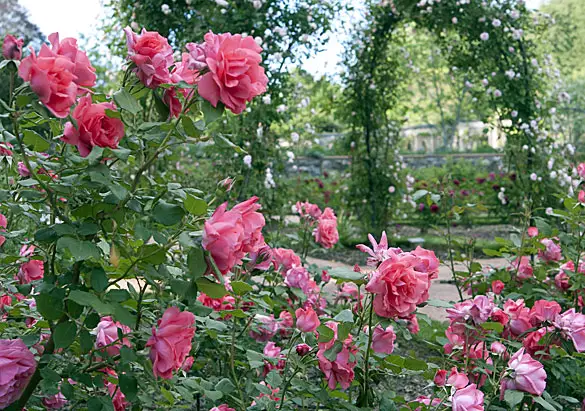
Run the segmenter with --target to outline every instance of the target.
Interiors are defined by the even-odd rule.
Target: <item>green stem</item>
[[[369,406],[369,372],[370,370],[369,363],[371,347],[373,339],[373,332],[372,328],[373,322],[373,296],[370,303],[369,317],[368,322],[368,341],[365,359],[364,368],[364,374],[362,394],[362,406]]]

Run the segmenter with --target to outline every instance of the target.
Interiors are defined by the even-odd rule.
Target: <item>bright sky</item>
[[[39,26],[42,32],[46,35],[59,31],[61,38],[68,37],[90,36],[95,32],[97,19],[101,11],[101,0],[18,0],[21,4],[29,10],[29,16],[31,21]],[[332,36],[331,40],[323,51],[303,64],[303,68],[315,75],[321,75],[335,72],[343,49],[339,36]],[[535,8],[541,5],[545,0],[527,0],[528,8]]]

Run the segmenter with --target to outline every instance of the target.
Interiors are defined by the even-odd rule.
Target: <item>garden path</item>
[[[452,279],[451,268],[442,263],[439,270],[439,277],[432,282],[430,293],[430,299],[449,301],[459,301],[458,293],[454,284],[446,282]],[[444,308],[427,305],[428,306],[419,309],[420,312],[427,314],[430,318],[441,321],[446,320],[446,313]],[[310,264],[314,264],[321,268],[331,267],[329,268],[342,267],[352,269],[352,267],[344,263],[308,257],[307,259]],[[495,268],[505,267],[508,263],[504,258],[493,258],[491,259],[481,259],[475,260],[485,267],[491,266]],[[466,270],[462,264],[455,263],[455,270]],[[371,267],[361,267],[365,270],[371,270]]]

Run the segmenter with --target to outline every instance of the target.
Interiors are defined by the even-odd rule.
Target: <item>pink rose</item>
[[[546,345],[540,344],[540,341],[547,335],[548,329],[544,327],[529,333],[524,336],[522,343],[528,354],[533,355],[540,351],[544,351],[548,352],[551,344],[550,343]],[[542,357],[539,353],[539,358]]]
[[[331,390],[335,389],[338,382],[343,389],[348,389],[354,378],[354,368],[357,362],[356,357],[358,350],[356,346],[352,344],[352,336],[350,335],[342,342],[342,349],[337,354],[333,362],[326,358],[324,353],[334,345],[338,337],[337,330],[338,324],[333,322],[329,322],[325,325],[334,331],[334,339],[326,343],[319,343],[319,350],[317,354],[317,358],[319,362],[319,369],[323,372],[328,385]]]
[[[190,371],[193,365],[194,361],[194,357],[190,356],[186,358],[181,367],[182,370],[186,372]]]
[[[561,330],[561,334],[566,338],[570,338],[573,342],[575,349],[579,352],[585,352],[585,315],[576,312],[574,308],[568,310],[561,315],[558,315],[554,322],[555,327]]]
[[[505,346],[501,343],[497,341],[496,341],[491,344],[490,349],[491,352],[499,355],[504,354],[507,350]]]
[[[93,104],[91,96],[87,95],[79,100],[79,103],[73,112],[73,118],[76,120],[77,128],[70,122],[65,123],[64,133],[62,140],[69,144],[76,145],[82,157],[87,157],[94,146],[106,148],[116,149],[120,140],[124,135],[124,124],[120,119],[109,117],[106,113],[106,109],[116,110],[114,103],[108,102]]]
[[[310,218],[316,221],[320,217],[322,213],[319,207],[315,204],[307,202],[297,202],[295,206],[297,211],[301,217]]]
[[[53,33],[47,37],[52,45],[52,52],[57,55],[69,59],[74,65],[73,73],[75,77],[75,83],[81,88],[90,88],[95,85],[96,79],[95,69],[91,64],[85,52],[79,50],[77,44],[77,40],[73,38],[66,38],[59,42],[59,33]],[[85,90],[78,90],[78,94],[85,94]]]
[[[509,316],[509,327],[511,332],[514,336],[518,336],[522,334],[526,331],[531,328],[530,317],[529,315],[530,311],[525,305],[523,299],[519,299],[515,301],[508,299],[504,304],[503,309],[504,313]]]
[[[579,203],[584,204],[585,204],[585,190],[580,190],[578,194],[578,199]]]
[[[44,262],[40,260],[31,260],[28,262],[24,263],[21,265],[17,275],[20,284],[27,284],[33,281],[39,280],[43,278],[44,272]]]
[[[407,328],[411,334],[418,334],[420,330],[418,320],[415,314],[411,314],[407,319]]]
[[[21,177],[29,177],[31,173],[30,172],[24,163],[25,162],[18,162],[18,164],[17,168],[18,172]]]
[[[136,72],[139,79],[145,86],[153,89],[164,83],[171,83],[171,75],[168,69],[174,64],[173,51],[166,38],[162,36],[157,32],[151,32],[143,29],[140,35],[136,34],[128,27],[124,29],[127,39],[127,46],[129,54],[129,59],[135,63],[137,67],[134,71]]]
[[[503,398],[504,392],[508,389],[521,391],[540,396],[544,392],[546,385],[546,381],[547,375],[542,364],[538,361],[533,359],[529,354],[525,353],[525,349],[522,348],[512,356],[508,362],[508,366],[511,371],[508,378],[503,379],[500,388],[500,397]]]
[[[371,248],[363,244],[360,244],[356,246],[360,251],[366,253],[370,256],[367,260],[367,265],[375,267],[380,263],[385,260],[389,257],[388,252],[389,251],[387,237],[385,231],[381,235],[380,243],[378,244],[372,234],[368,234],[368,238],[373,248]]]
[[[452,403],[452,411],[484,411],[484,393],[477,389],[476,384],[471,384],[466,387],[461,389],[458,389],[452,397],[451,401]]]
[[[285,273],[290,269],[296,266],[300,266],[301,262],[300,258],[295,254],[293,250],[280,248],[273,249],[274,261],[276,268],[282,267],[282,272]]]
[[[264,355],[268,357],[274,358],[278,358],[280,356],[281,350],[278,346],[276,346],[274,342],[268,342],[265,346],[263,352]]]
[[[266,223],[263,215],[257,211],[262,207],[257,202],[259,198],[255,196],[234,206],[232,211],[240,214],[242,218],[242,222],[244,230],[244,239],[242,242],[242,251],[246,253],[258,251],[265,243],[262,234],[262,229]]]
[[[127,400],[125,396],[117,385],[106,378],[105,380],[105,384],[109,394],[112,399],[112,403],[115,411],[125,411],[130,404]],[[113,369],[106,368],[104,371],[110,376],[117,379],[118,377],[117,373]]]
[[[443,369],[438,369],[433,380],[434,384],[438,386],[444,386],[446,383],[447,375],[447,371]]]
[[[19,67],[19,76],[25,81],[30,82],[31,88],[38,96],[40,101],[56,116],[60,118],[64,118],[68,116],[71,106],[75,103],[78,92],[78,87],[75,81],[75,76],[73,73],[75,69],[75,64],[65,57],[55,55],[46,44],[42,44],[38,58],[33,50],[27,58],[23,59]]]
[[[12,298],[10,295],[6,294],[0,296],[0,311],[4,311],[6,307],[10,307],[12,304]]]
[[[182,312],[176,307],[169,307],[164,313],[162,318],[157,322],[158,328],[152,327],[152,335],[145,346],[150,347],[150,357],[153,364],[153,374],[157,377],[168,379],[172,379],[172,373],[180,368],[191,350],[191,345],[195,332],[195,316],[191,313],[186,311]]]
[[[455,304],[453,308],[447,309],[448,317],[451,322],[451,326],[458,325],[464,328],[466,323],[477,325],[484,323],[489,319],[495,307],[493,300],[483,295],[478,295],[472,300],[468,300]]]
[[[580,177],[584,179],[585,179],[585,163],[580,163],[577,167],[577,171]]]
[[[291,313],[287,311],[281,311],[280,315],[279,313],[279,318],[281,321],[279,325],[280,328],[292,328],[294,324],[294,320]]]
[[[255,319],[259,324],[255,327],[251,329],[249,333],[250,337],[254,339],[259,342],[265,342],[270,340],[278,331],[279,325],[272,314],[269,316],[256,314]]]
[[[414,268],[421,272],[425,272],[429,275],[429,279],[437,278],[438,277],[440,261],[432,250],[426,250],[419,246],[410,254],[417,256],[420,260],[419,264]]]
[[[211,408],[210,411],[237,411],[233,408],[231,408],[226,404],[219,405],[221,406]]]
[[[561,252],[561,248],[553,239],[549,239],[545,238],[540,241],[545,246],[545,250],[539,250],[538,257],[547,262],[556,261],[560,261],[562,258]]]
[[[318,225],[313,232],[314,237],[316,242],[328,249],[333,247],[339,240],[339,236],[337,228],[337,219],[334,214],[332,209],[328,207],[324,210],[322,214],[318,220]]]
[[[5,59],[10,60],[20,60],[22,56],[22,48],[25,40],[21,38],[19,39],[9,34],[7,34],[4,39],[2,49],[2,54]]]
[[[249,269],[256,270],[267,271],[273,264],[273,250],[265,243],[261,246],[255,251],[251,251],[249,256],[251,261],[248,267]]]
[[[529,237],[534,237],[538,236],[539,232],[537,227],[530,227],[527,229],[527,233]]]
[[[537,300],[534,304],[529,313],[530,319],[532,325],[536,326],[540,325],[544,321],[552,322],[557,316],[561,311],[561,306],[555,301],[541,300]]]
[[[318,316],[314,310],[310,307],[306,308],[307,309],[300,308],[295,311],[295,315],[297,319],[296,326],[301,332],[308,333],[315,331],[319,327],[320,323]]]
[[[227,203],[224,203],[216,209],[211,217],[205,223],[202,244],[205,249],[209,251],[219,269],[222,274],[226,274],[237,264],[241,263],[244,254],[241,250],[244,237],[244,230],[241,215],[227,210]]]
[[[375,295],[374,302],[374,310],[379,316],[387,318],[395,317],[406,318],[416,310],[416,306],[424,302],[428,299],[429,283],[429,277],[427,273],[417,271],[415,267],[420,261],[416,256],[406,253],[384,261],[372,275],[365,289]]]
[[[268,80],[260,63],[262,59],[260,55],[262,48],[257,44],[252,36],[242,38],[240,34],[234,35],[228,33],[217,35],[209,31],[205,36],[205,56],[209,72],[202,76],[198,89],[200,95],[215,107],[220,101],[235,114],[240,114],[254,97],[266,91]]]
[[[12,150],[13,146],[11,143],[5,142],[0,142],[0,156],[2,156],[11,157],[13,154]]]
[[[446,384],[455,388],[460,389],[466,387],[469,383],[469,379],[466,374],[458,371],[456,367],[453,367],[450,372],[446,382]]]
[[[121,330],[122,334],[126,335],[131,333],[131,328],[118,322],[114,322],[110,316],[105,317],[102,317],[95,330],[96,338],[95,346],[98,350],[103,347],[108,346],[105,350],[110,356],[114,356],[120,353],[120,348],[123,346],[131,347],[130,341],[125,337],[119,342],[118,330]],[[118,343],[112,344],[117,341]]]
[[[4,409],[17,400],[18,400],[33,374],[37,365],[34,356],[29,350],[21,339],[10,340],[0,339],[0,409]]]
[[[394,349],[394,342],[396,339],[396,335],[391,325],[385,329],[378,325],[373,329],[372,344],[372,348],[374,352],[378,353],[391,354]]]
[[[47,409],[60,409],[66,406],[68,402],[68,401],[64,395],[60,392],[58,392],[58,393],[54,395],[49,397],[45,397],[42,399],[42,403],[45,407]]]
[[[203,293],[200,293],[197,299],[200,302],[205,306],[211,308],[215,311],[219,311],[232,310],[235,308],[235,301],[234,297],[227,295],[223,297],[219,298],[212,298],[207,295]]]
[[[309,281],[310,281],[310,276],[308,272],[305,268],[301,266],[297,266],[292,268],[286,272],[285,280],[285,284],[289,287],[294,288],[306,289]]]
[[[191,59],[188,53],[183,53],[181,62],[176,62],[171,74],[171,82],[176,85],[180,82],[184,82],[191,85],[195,84],[198,80],[199,72],[191,68]],[[190,96],[192,92],[191,89],[176,87],[172,87],[165,90],[163,94],[163,100],[169,109],[169,113],[171,117],[179,117],[183,109],[182,104],[178,97],[180,93],[185,99]]]
[[[533,276],[533,269],[531,265],[530,258],[526,256],[522,256],[519,261],[518,259],[514,260],[509,268],[510,271],[517,271],[517,275],[518,279],[525,279],[529,278]]]
[[[302,357],[302,356],[306,355],[310,352],[311,348],[310,346],[304,343],[303,343],[296,345],[295,349],[298,355]]]
[[[501,294],[505,286],[505,285],[502,281],[498,280],[496,280],[491,283],[492,292],[497,295]]]

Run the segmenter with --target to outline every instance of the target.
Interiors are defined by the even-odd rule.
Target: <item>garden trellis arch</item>
[[[464,73],[469,93],[476,98],[485,100],[489,105],[493,118],[506,133],[506,167],[511,174],[519,193],[517,201],[528,203],[531,209],[550,205],[550,196],[546,195],[554,184],[543,173],[552,151],[552,141],[549,122],[556,105],[568,97],[558,89],[551,93],[551,85],[559,79],[550,59],[538,48],[533,39],[549,25],[549,18],[528,10],[522,0],[496,0],[492,1],[466,0],[383,0],[367,2],[364,21],[356,28],[351,41],[347,44],[344,62],[347,71],[344,75],[348,101],[344,112],[350,120],[353,168],[352,198],[359,217],[370,228],[378,231],[388,223],[392,199],[397,198],[389,187],[399,187],[406,176],[400,170],[400,159],[395,149],[402,120],[408,109],[401,100],[408,77],[412,75],[400,62],[399,46],[403,43],[405,33],[399,29],[407,22],[431,34],[440,48],[449,50],[447,62],[460,73]]]

